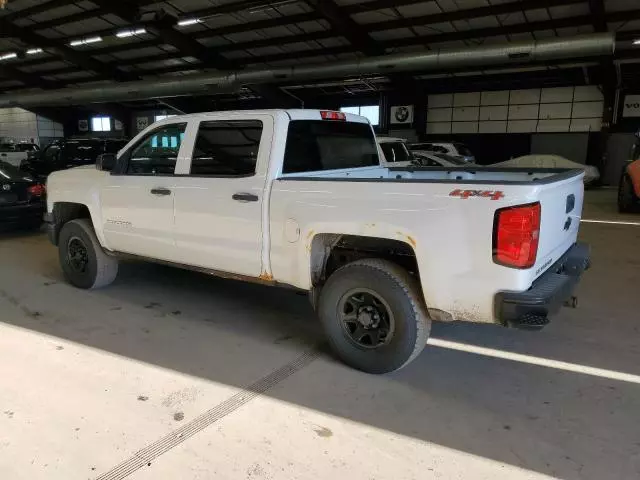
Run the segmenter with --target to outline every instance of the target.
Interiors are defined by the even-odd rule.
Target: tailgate
[[[584,194],[583,175],[577,175],[570,178],[541,186],[539,193],[539,200],[541,204],[541,214],[540,235],[537,259],[534,269],[536,279],[541,274],[557,260],[576,242],[581,218]]]

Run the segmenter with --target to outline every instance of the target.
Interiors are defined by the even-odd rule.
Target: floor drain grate
[[[148,465],[157,458],[199,432],[233,412],[287,378],[308,365],[321,354],[317,349],[312,349],[291,362],[276,370],[181,427],[140,450],[128,459],[107,472],[100,475],[96,480],[119,480],[125,478],[137,470]]]

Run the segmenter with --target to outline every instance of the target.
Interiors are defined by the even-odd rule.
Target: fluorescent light
[[[144,28],[140,28],[136,29],[130,29],[117,32],[116,35],[119,38],[124,38],[142,34],[146,33],[146,29]]]
[[[16,58],[18,56],[17,53],[11,52],[13,53],[9,53],[1,55],[0,56],[0,61]]]
[[[632,44],[635,45],[640,45],[640,39],[637,39],[633,41]]]
[[[177,24],[179,26],[188,26],[200,23],[203,21],[199,18],[186,18],[188,19],[179,20]]]
[[[40,48],[34,48],[26,51],[26,54],[29,55],[38,54],[43,52],[44,51]]]
[[[87,44],[100,42],[103,40],[102,37],[98,36],[93,36],[95,37],[90,37],[83,39],[75,40],[73,41],[68,45],[73,46],[78,46]]]

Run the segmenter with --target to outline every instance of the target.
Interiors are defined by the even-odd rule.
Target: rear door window
[[[369,124],[363,123],[319,120],[295,120],[290,122],[289,126],[283,166],[283,173],[294,173],[353,168],[379,165],[378,151],[373,133]]]
[[[255,173],[263,126],[262,122],[258,120],[239,120],[235,121],[201,121],[192,157],[190,174],[196,176],[247,176]]]

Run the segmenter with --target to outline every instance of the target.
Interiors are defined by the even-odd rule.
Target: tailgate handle
[[[571,194],[567,196],[566,203],[566,209],[565,213],[570,213],[575,207],[575,194]]]

